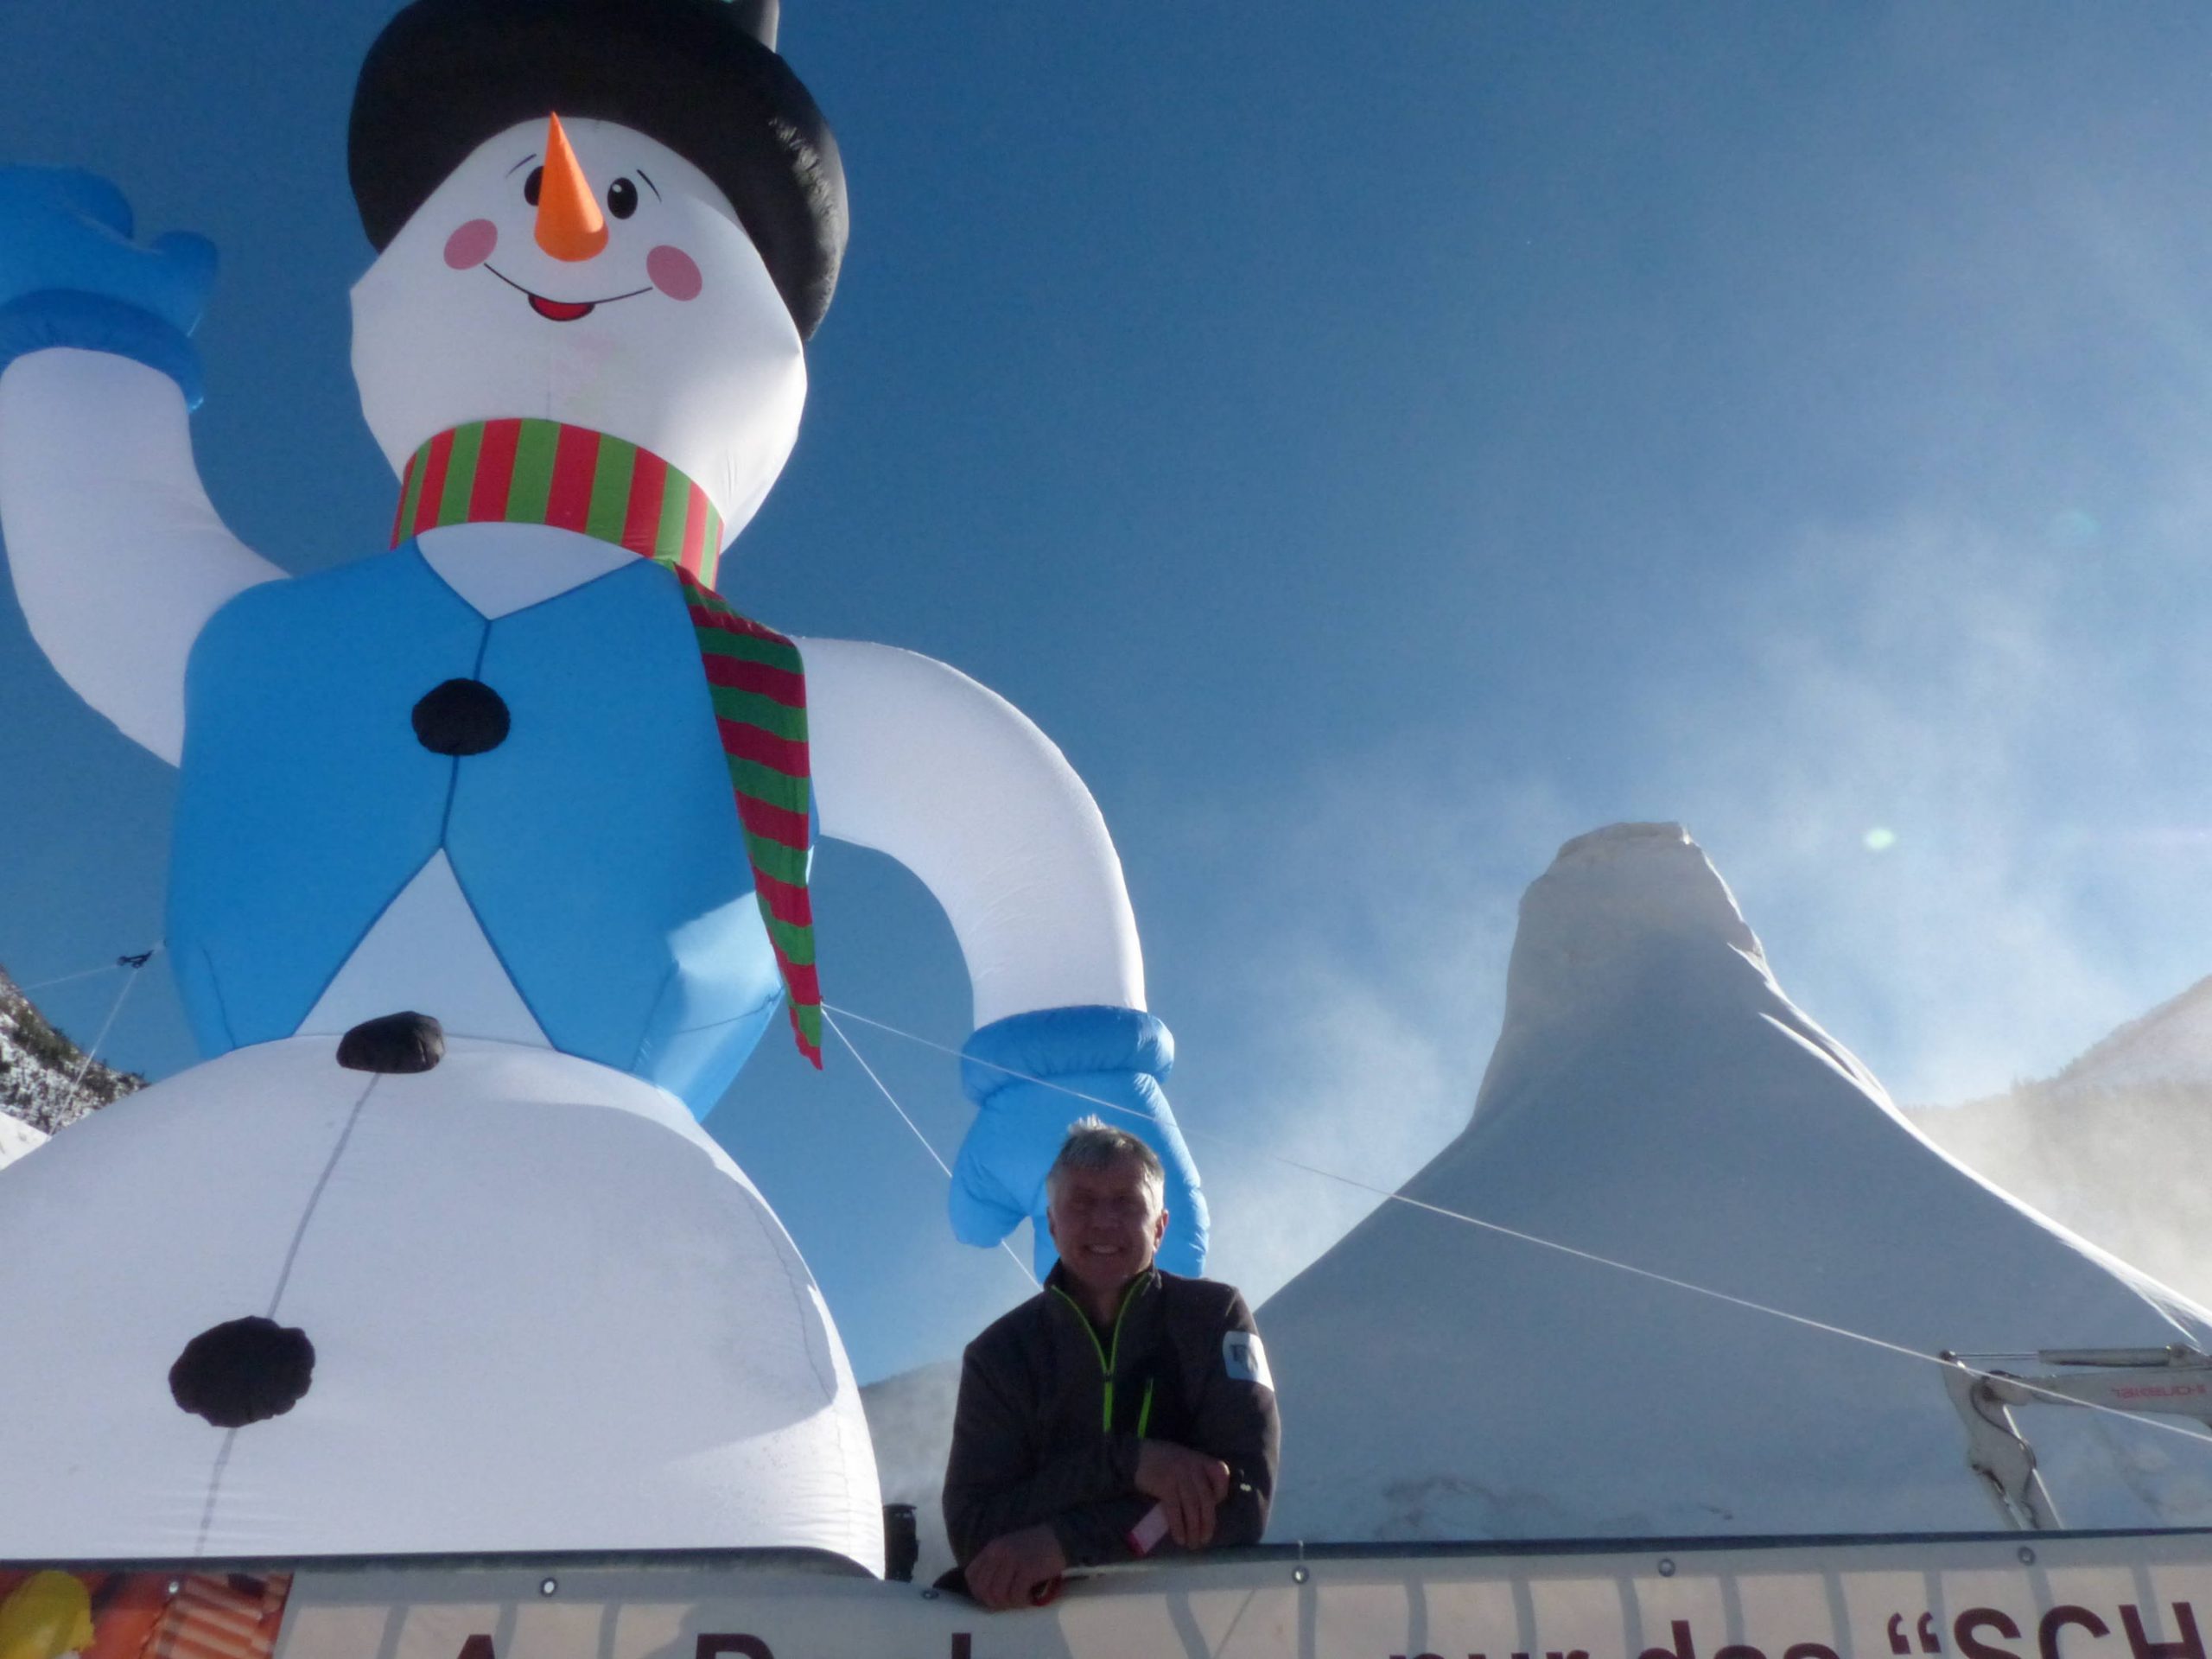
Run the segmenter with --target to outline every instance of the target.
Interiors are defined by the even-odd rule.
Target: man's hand
[[[1036,1605],[1039,1591],[1065,1573],[1068,1561],[1052,1526],[1042,1523],[995,1538],[977,1554],[964,1570],[969,1594],[989,1611],[1003,1611]]]
[[[1224,1462],[1171,1441],[1147,1439],[1141,1441],[1135,1482],[1137,1491],[1159,1500],[1165,1512],[1170,1535],[1179,1547],[1193,1550],[1207,1547],[1214,1535],[1217,1509],[1228,1493],[1231,1472]]]

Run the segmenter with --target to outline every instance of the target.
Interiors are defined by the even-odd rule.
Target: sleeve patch
[[[1248,1331],[1231,1331],[1224,1334],[1223,1348],[1224,1367],[1228,1376],[1234,1380],[1254,1382],[1273,1392],[1272,1378],[1263,1345],[1258,1333]]]

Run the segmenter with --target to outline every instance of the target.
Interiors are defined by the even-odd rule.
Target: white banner
[[[2212,1612],[2212,1533],[2014,1535],[1920,1541],[1623,1548],[1567,1546],[1537,1554],[1476,1547],[1409,1554],[1284,1552],[1111,1570],[1074,1583],[1049,1607],[995,1617],[956,1597],[784,1561],[672,1560],[624,1565],[200,1564],[187,1570],[0,1567],[0,1653],[19,1659],[2208,1659],[2202,1630]]]
[[[294,1575],[274,1659],[2208,1659],[2197,1602],[2212,1618],[2212,1534],[2031,1535],[1911,1541],[1491,1553],[1485,1548],[1410,1554],[1329,1553],[1149,1565],[1078,1580],[1047,1608],[995,1616],[931,1591],[785,1565],[719,1564],[451,1567],[302,1564]]]

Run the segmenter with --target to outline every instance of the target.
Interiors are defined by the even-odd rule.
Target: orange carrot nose
[[[589,259],[604,249],[609,240],[606,223],[594,194],[569,142],[556,113],[550,117],[535,227],[535,238],[540,247],[556,258],[574,262]]]

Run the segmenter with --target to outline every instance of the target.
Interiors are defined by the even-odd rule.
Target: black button
[[[401,1075],[418,1074],[434,1069],[443,1057],[444,1043],[441,1022],[430,1016],[410,1010],[362,1021],[348,1030],[340,1040],[336,1058],[342,1068],[381,1074]]]
[[[464,757],[484,753],[499,746],[510,734],[511,716],[504,699],[489,686],[472,678],[454,678],[442,683],[420,699],[412,709],[412,726],[420,743],[433,753]]]
[[[280,1326],[266,1317],[251,1316],[213,1326],[191,1339],[171,1368],[168,1380],[177,1406],[220,1428],[238,1428],[289,1411],[309,1389],[315,1358],[313,1344],[301,1328]]]

